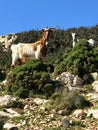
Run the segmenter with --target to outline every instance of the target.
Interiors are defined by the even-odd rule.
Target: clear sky
[[[82,26],[89,27],[94,26],[98,24],[98,0],[0,0],[0,35],[5,35],[11,33],[17,33],[34,29],[35,30],[39,30],[45,27],[54,27],[62,29],[67,29],[73,27],[78,27]]]

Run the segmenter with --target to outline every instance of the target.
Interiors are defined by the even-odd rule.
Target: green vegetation
[[[34,94],[37,95],[35,94],[39,95],[43,95],[48,98],[54,91],[54,82],[51,80],[50,75],[48,71],[49,66],[40,62],[41,61],[35,60],[31,60],[29,61],[25,64],[20,66],[18,66],[12,71],[13,72],[9,74],[7,78],[8,80],[8,84],[6,88],[7,92],[12,94],[12,93],[16,96],[20,97],[21,98],[25,98],[30,96],[34,96]]]
[[[98,25],[94,26],[96,27],[87,28],[83,27],[78,28],[74,28],[66,30],[60,29],[54,31],[56,32],[51,32],[49,36],[48,53],[44,60],[44,63],[42,63],[37,60],[32,60],[21,66],[17,66],[7,77],[8,81],[7,85],[5,89],[8,93],[12,93],[16,96],[23,98],[29,97],[33,97],[35,95],[42,95],[46,97],[50,97],[53,93],[55,87],[54,82],[51,77],[54,75],[52,73],[53,71],[56,77],[59,74],[64,71],[69,71],[73,73],[74,74],[78,74],[82,79],[84,75],[98,70],[97,68],[98,64],[98,51],[97,42],[96,43],[95,47],[90,47],[86,39],[93,38],[97,41],[98,29]],[[10,51],[6,52],[3,52],[1,47],[0,50],[1,50],[0,57],[0,81],[4,80],[8,71],[9,71],[11,62],[11,53]],[[32,43],[39,39],[40,39],[42,33],[39,31],[32,30],[28,32],[17,33],[17,37],[18,37],[15,42],[16,44],[20,42],[32,42]],[[78,35],[79,41],[76,46],[72,49],[72,39],[71,32],[76,32]],[[90,81],[85,81],[85,83],[89,83],[93,80],[92,79],[91,77],[87,79]],[[6,73],[1,73],[3,69]]]
[[[22,98],[26,98],[33,97],[31,100],[36,97],[51,99],[45,105],[41,111],[39,106],[27,101],[28,103],[27,105],[30,106],[34,107],[34,111],[33,109],[30,110],[31,114],[32,124],[36,126],[41,124],[39,124],[42,120],[43,118],[45,121],[45,125],[46,123],[45,129],[50,130],[63,130],[63,126],[57,126],[53,129],[51,125],[49,129],[48,124],[51,122],[52,125],[52,121],[57,121],[55,120],[61,121],[64,116],[68,116],[76,109],[84,109],[91,106],[92,105],[90,101],[87,100],[87,98],[86,94],[91,93],[93,92],[93,88],[91,84],[93,80],[93,79],[90,74],[92,72],[98,72],[98,42],[97,44],[98,38],[98,25],[94,26],[96,27],[87,28],[83,27],[77,28],[72,28],[67,30],[59,29],[55,30],[55,32],[51,32],[49,37],[48,52],[47,56],[45,58],[43,63],[38,60],[33,59],[20,66],[16,66],[13,70],[10,71],[11,59],[11,54],[10,49],[8,52],[4,52],[0,45],[0,82],[7,78],[7,82],[8,81],[6,86],[2,86],[6,93],[6,94],[11,94],[11,95],[19,97],[18,99]],[[86,84],[82,87],[84,88],[79,88],[79,90],[75,91],[74,90],[70,91],[60,82],[58,80],[58,82],[53,80],[54,76],[58,76],[60,74],[65,71],[67,71],[72,73],[73,74],[78,75],[82,78],[86,77],[84,83]],[[41,38],[41,31],[38,31],[32,30],[28,32],[22,32],[17,34],[17,38],[15,42],[16,44],[20,42],[28,43],[26,42],[32,43]],[[25,111],[23,109],[26,104],[22,101],[26,101],[26,100],[21,99],[21,101],[14,101],[7,106],[8,108],[11,107],[14,109],[17,109],[23,112]],[[74,120],[66,130],[73,130],[73,129],[77,130],[87,126],[83,122],[83,121]],[[12,118],[14,119],[11,119],[16,122],[16,124],[24,120],[26,120],[26,124],[21,127],[25,127],[31,125],[29,122],[30,120],[30,116],[26,117],[28,116],[22,115],[24,116]],[[78,35],[79,41],[76,46],[72,49],[72,41],[71,32],[76,32]],[[93,38],[96,42],[94,47],[89,46],[87,41],[89,38]],[[3,125],[5,121],[4,119],[0,120],[0,130],[2,130]],[[51,113],[56,117],[50,118],[46,115],[52,114]],[[33,112],[34,119],[32,118],[32,114]],[[5,93],[0,93],[4,96]],[[1,73],[3,69],[4,73]],[[1,107],[0,109],[6,109]],[[36,119],[34,123],[34,121],[35,117]],[[29,109],[31,108],[27,108],[27,110]],[[98,106],[97,104],[96,109]],[[47,116],[47,120],[45,118],[46,118]],[[82,95],[84,94],[85,96]],[[44,109],[45,106],[45,111]]]
[[[85,75],[83,74],[86,74],[97,71],[98,63],[98,48],[92,47],[88,44],[87,40],[83,39],[81,40],[80,40],[72,50],[72,51],[69,52],[64,54],[64,58],[63,58],[62,62],[61,62],[58,64],[56,66],[54,71],[55,75],[57,75],[61,73],[62,72],[67,71],[71,72],[76,75],[76,74],[82,77]]]
[[[50,33],[49,37],[48,41],[49,39],[48,50],[48,54],[45,58],[45,61],[46,63],[54,65],[57,60],[61,61],[65,52],[65,51],[67,47],[71,49],[72,47],[72,39],[71,32],[76,32],[78,36],[79,39],[86,39],[93,38],[96,42],[96,46],[98,45],[97,40],[98,42],[98,25],[95,26],[90,28],[83,27],[77,28],[70,28],[66,30],[62,29],[59,29],[59,28],[54,31]],[[31,30],[27,32],[16,33],[17,37],[17,38],[15,42],[16,44],[20,42],[27,43],[27,42],[32,43],[41,38],[42,34],[41,30]],[[0,48],[0,68],[3,69],[9,69],[11,64],[11,53],[10,51],[6,52],[3,51],[1,47]]]
[[[6,72],[2,72],[2,70],[0,70],[0,81],[4,80],[6,77]]]
[[[51,100],[51,104],[46,106],[46,109],[49,110],[54,109],[55,107],[56,111],[62,110],[62,115],[65,115],[70,114],[73,110],[78,109],[82,109],[86,107],[89,107],[91,104],[87,99],[80,94],[79,95],[79,91],[69,91],[65,89],[66,90],[56,92],[52,95]]]

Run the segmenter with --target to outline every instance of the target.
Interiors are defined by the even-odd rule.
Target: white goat
[[[88,41],[90,46],[94,46],[95,45],[95,41],[93,39],[89,39]]]
[[[74,49],[74,47],[79,40],[80,39],[77,39],[76,33],[73,33],[72,31],[71,36],[72,34],[73,45],[72,43],[73,47]],[[92,39],[88,39],[90,40],[87,40],[90,46],[94,46],[95,45],[95,41]]]
[[[73,33],[72,31],[71,36],[72,34],[72,38],[73,44],[72,42],[73,47],[74,49],[74,47],[78,41],[76,34],[77,33]]]

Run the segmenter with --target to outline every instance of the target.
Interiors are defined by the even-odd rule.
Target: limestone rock
[[[3,117],[10,117],[8,118],[19,117],[20,115],[20,114],[10,108],[8,109],[5,110],[7,111],[0,111],[0,116]]]
[[[91,73],[91,74],[95,81],[96,79],[97,81],[98,75],[98,73],[96,72],[95,72]]]
[[[93,110],[95,109],[90,109],[92,110],[89,110],[87,115],[88,117],[91,116],[95,118],[96,119],[98,119],[98,110],[97,109]]]
[[[5,123],[3,127],[4,129],[11,130],[18,130],[18,127],[11,123]]]
[[[83,85],[83,81],[77,74],[74,78],[73,83],[74,86],[82,86]]]
[[[78,109],[74,111],[73,115],[77,118],[81,119],[81,120],[85,118],[86,114],[82,109]]]
[[[92,84],[93,88],[97,93],[98,91],[98,81],[94,81]]]
[[[4,96],[0,96],[0,106],[6,106],[12,102],[16,100],[16,98],[15,98],[10,95],[6,95]]]
[[[37,98],[35,98],[34,101],[35,104],[40,105],[46,103],[48,100]]]

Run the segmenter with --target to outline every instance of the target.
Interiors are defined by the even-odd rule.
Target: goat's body
[[[46,56],[46,46],[42,47],[41,43],[40,45],[40,40],[39,42],[35,43],[37,42],[33,43],[20,43],[16,45],[12,45],[11,47],[12,53],[12,65],[10,66],[14,66],[18,60],[18,62],[21,62],[19,64],[25,63],[26,61],[32,58],[33,58],[37,59],[42,60],[42,57]]]
[[[36,49],[33,44],[25,44],[19,43],[18,46],[19,53],[19,57],[20,59],[24,56],[35,57],[33,58],[38,58],[39,53],[40,49],[40,45],[38,45],[37,44]]]
[[[34,43],[18,43],[17,45],[13,45],[11,46],[12,56],[12,62],[11,66],[14,67],[17,62],[19,62],[19,64],[25,63],[26,61],[32,58],[38,59],[42,61],[42,58],[46,56],[47,52],[47,48],[46,44],[47,46],[47,41],[49,30],[50,29],[45,28],[43,34],[42,38]]]

